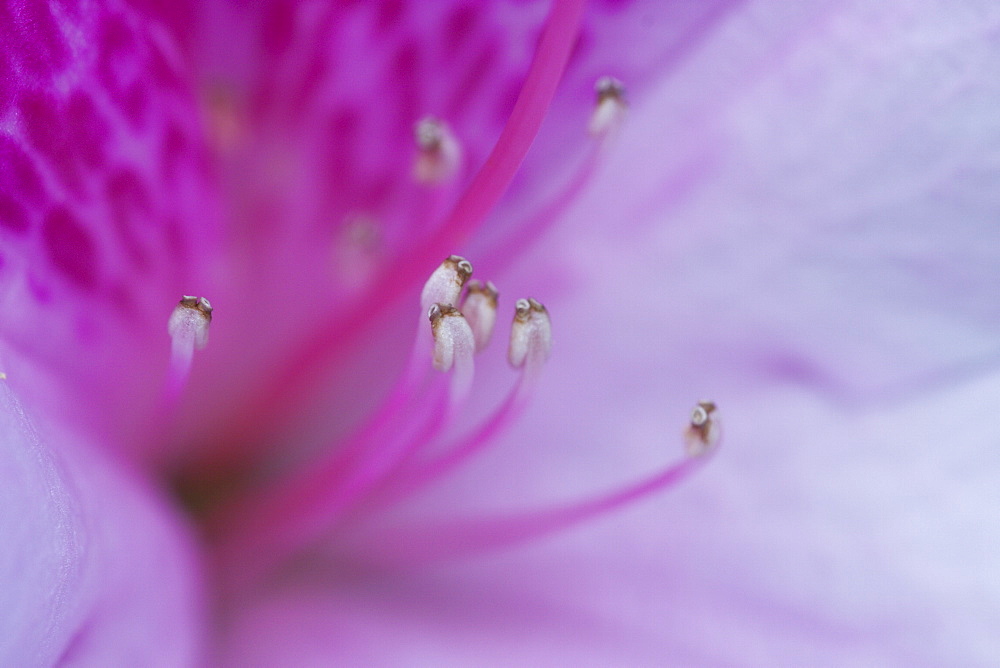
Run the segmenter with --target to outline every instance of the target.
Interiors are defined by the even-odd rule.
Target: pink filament
[[[430,561],[462,557],[477,553],[505,548],[561,531],[619,509],[637,500],[675,486],[699,469],[710,459],[710,454],[697,457],[688,457],[644,479],[611,492],[567,506],[478,521],[456,521],[452,523],[400,530],[386,530],[367,540],[361,538],[359,542],[366,556],[389,564],[416,565]]]
[[[533,368],[524,371],[520,376],[516,385],[500,406],[475,429],[445,448],[445,452],[430,461],[406,468],[407,461],[400,461],[401,480],[397,482],[388,481],[383,490],[363,509],[369,512],[398,502],[450,473],[493,443],[495,438],[520,415],[527,404],[536,385],[537,373]]]
[[[492,255],[499,261],[491,268],[496,271],[505,263],[510,262],[517,258],[520,249],[532,247],[555,223],[562,219],[571,207],[577,202],[580,195],[592,181],[598,167],[602,163],[600,159],[606,144],[603,138],[591,143],[579,169],[573,174],[569,182],[546,204],[524,224],[506,236],[501,245]]]
[[[540,128],[577,38],[585,0],[554,0],[546,24],[523,86],[510,117],[490,154],[444,223],[428,238],[400,258],[392,267],[396,284],[408,285],[418,280],[435,259],[450,252],[480,226],[508,188]],[[229,436],[239,442],[266,429],[263,421],[283,413],[275,407],[298,403],[308,386],[303,380],[345,351],[349,343],[364,331],[357,320],[344,321],[342,308],[338,308],[303,344],[294,348],[297,354],[268,376],[273,379],[243,413],[250,418],[240,421],[241,431]],[[386,291],[382,285],[372,285],[358,301],[366,306],[362,310],[370,320],[387,308],[398,290]]]

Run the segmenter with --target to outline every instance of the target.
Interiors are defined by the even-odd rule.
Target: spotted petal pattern
[[[138,436],[127,424],[142,418],[168,351],[163,322],[180,293],[196,291],[213,243],[213,206],[206,193],[208,176],[190,84],[170,35],[121,3],[9,1],[0,6],[0,40],[5,46],[0,64],[0,307],[9,315],[1,325],[4,339],[18,350],[20,363],[11,380],[37,396],[62,397],[64,406],[93,423],[113,424],[116,437]],[[127,396],[132,410],[119,410]]]

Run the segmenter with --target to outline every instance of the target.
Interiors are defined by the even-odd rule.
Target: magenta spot
[[[49,166],[59,175],[64,186],[75,193],[83,191],[75,154],[66,134],[65,119],[56,100],[48,96],[36,93],[22,98],[20,108],[26,132],[32,145],[47,158]]]
[[[4,194],[0,194],[0,227],[18,234],[26,232],[29,227],[28,215],[24,207],[12,198]]]
[[[173,265],[183,264],[187,262],[189,249],[184,237],[184,233],[181,225],[176,218],[172,218],[166,222],[164,230],[164,241]]]
[[[420,63],[421,53],[417,45],[411,42],[401,46],[395,55],[393,62],[391,76],[392,85],[397,91],[398,97],[395,111],[398,115],[398,119],[395,124],[398,129],[410,132],[409,124],[413,122],[424,110],[420,108],[423,91],[420,78]]]
[[[467,43],[473,34],[478,16],[476,7],[470,5],[464,5],[454,9],[446,21],[443,35],[445,56],[451,57],[463,46]]]
[[[139,176],[133,171],[126,169],[119,169],[109,179],[106,189],[108,202],[115,231],[126,253],[137,267],[145,270],[149,265],[149,256],[139,239],[140,228],[152,225],[152,209],[148,192]]]
[[[294,118],[302,116],[316,97],[321,88],[321,84],[326,80],[329,74],[329,65],[325,55],[317,53],[310,58],[308,63],[301,73],[298,82],[292,87],[292,91],[287,103],[287,113]]]
[[[328,138],[324,145],[326,181],[330,184],[343,184],[337,191],[348,191],[355,175],[354,167],[358,150],[359,137],[361,126],[361,115],[355,110],[348,108],[342,108],[332,113],[328,127]]]
[[[476,57],[471,63],[453,90],[448,106],[450,113],[457,115],[460,109],[469,105],[471,100],[484,90],[484,86],[490,81],[496,62],[498,47],[496,40],[490,40],[484,43]]]
[[[8,54],[4,51],[0,49],[0,113],[6,112],[13,102],[18,87],[16,81],[13,69],[11,67]]]
[[[98,47],[104,52],[105,56],[118,56],[135,50],[135,40],[131,29],[121,16],[112,16],[105,19],[101,27],[101,34],[99,40]]]
[[[295,11],[299,5],[292,3],[276,2],[270,5],[265,12],[262,24],[261,42],[265,52],[272,57],[280,56],[288,49],[292,41],[294,29]]]
[[[159,88],[174,91],[182,91],[184,88],[184,81],[183,76],[166,57],[161,50],[155,47],[150,49],[149,67],[149,71],[154,82]]]
[[[51,96],[39,93],[26,95],[21,99],[20,108],[28,138],[35,148],[45,153],[62,157],[65,150],[66,140],[64,130],[64,119],[58,110],[58,101]]]
[[[187,149],[187,142],[184,134],[175,121],[171,122],[167,128],[162,141],[161,156],[161,173],[164,179],[172,184],[176,184],[181,172],[181,164]]]
[[[126,87],[120,101],[122,109],[126,118],[135,129],[140,129],[144,126],[147,116],[149,108],[149,91],[145,84],[141,82],[135,82]]]
[[[42,184],[37,172],[27,155],[11,138],[5,135],[0,135],[0,192],[15,195],[20,201],[26,201],[30,204],[40,204],[44,196]]]
[[[129,106],[127,83],[134,78],[139,54],[139,45],[131,29],[121,17],[116,16],[106,19],[102,24],[97,46],[99,51],[98,74],[99,78],[111,97],[121,106],[125,107]]]
[[[95,286],[97,278],[97,263],[96,250],[93,240],[72,214],[62,206],[52,210],[43,220],[42,237],[50,260],[56,269],[81,288],[91,289]]]
[[[77,155],[90,167],[96,167],[104,161],[104,145],[108,137],[107,126],[99,116],[91,98],[82,92],[77,91],[70,97],[67,107],[65,123]]]
[[[397,25],[401,22],[405,8],[402,0],[384,0],[378,5],[375,21],[376,29],[381,32],[385,32]]]
[[[400,78],[408,80],[413,80],[416,76],[419,68],[420,54],[417,44],[413,42],[407,42],[400,46],[395,55],[393,61],[393,75]]]

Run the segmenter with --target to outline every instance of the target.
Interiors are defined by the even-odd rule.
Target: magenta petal
[[[0,382],[0,469],[4,483],[0,489],[0,579],[3,583],[3,606],[0,615],[0,663],[7,665],[115,665],[124,661],[138,665],[181,665],[191,663],[199,653],[202,632],[198,570],[188,532],[154,492],[105,455],[64,433],[36,427],[6,382]]]
[[[205,158],[201,148],[198,113],[181,68],[181,57],[165,32],[128,7],[115,3],[81,6],[74,3],[9,2],[0,9],[0,40],[5,46],[0,65],[0,110],[7,120],[0,131],[0,305],[4,312],[3,335],[31,365],[31,372],[19,374],[19,385],[58,404],[66,391],[75,401],[60,402],[87,418],[125,433],[145,415],[168,351],[165,320],[181,294],[199,290],[206,261],[212,253],[213,207],[206,190]],[[58,376],[53,395],[41,377]]]

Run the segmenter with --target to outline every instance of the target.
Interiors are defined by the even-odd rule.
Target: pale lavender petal
[[[236,663],[252,639],[305,660],[340,650],[389,663],[444,662],[454,647],[459,661],[581,663],[577,642],[619,651],[627,665],[990,665],[1000,653],[994,629],[1000,615],[995,490],[1000,461],[992,452],[1000,433],[989,417],[996,396],[998,248],[993,231],[998,208],[1000,67],[995,44],[1000,17],[991,3],[922,3],[874,7],[868,3],[748,6],[728,15],[633,114],[602,187],[586,198],[551,242],[499,281],[506,294],[534,293],[548,304],[558,334],[537,404],[525,422],[463,476],[425,502],[427,512],[477,511],[561,499],[628,479],[677,457],[690,405],[704,396],[720,402],[724,447],[699,480],[627,513],[525,551],[438,572],[419,585],[343,573],[340,581],[316,577],[309,594],[292,586],[254,607],[238,623],[226,656]],[[543,639],[502,626],[535,615]],[[464,585],[481,598],[463,603],[451,595]],[[498,581],[514,591],[515,604],[489,588]],[[379,630],[401,643],[366,644]],[[524,633],[522,647],[501,640]]]
[[[98,450],[68,434],[35,423],[5,381],[0,381],[0,468],[4,482],[0,490],[0,535],[0,579],[3,583],[3,607],[0,613],[0,662],[6,665],[109,665],[125,663],[136,665],[182,665],[194,662],[202,648],[203,618],[198,566],[189,532],[152,489]]]
[[[7,316],[2,325],[4,339],[17,347],[24,372],[14,375],[21,387],[75,413],[77,419],[96,423],[123,440],[127,434],[136,448],[142,443],[133,430],[148,413],[169,349],[164,322],[180,295],[200,290],[213,248],[213,204],[208,194],[205,155],[200,144],[199,118],[180,56],[168,33],[122,3],[66,2],[6,2],[0,10],[0,40],[5,46],[0,65],[0,303]]]
[[[999,245],[996,240],[1000,163],[1000,62],[995,45],[1000,16],[991,3],[910,3],[905,11],[863,3],[750,8],[731,17],[630,121],[603,191],[582,202],[573,223],[525,267],[550,266],[569,279],[571,299],[548,298],[559,333],[542,397],[531,417],[453,493],[492,496],[496,504],[549,495],[562,496],[657,466],[679,451],[679,433],[692,403],[703,396],[719,401],[725,437],[718,459],[683,489],[535,555],[537,583],[557,598],[635,625],[636,637],[656,639],[662,655],[689,664],[990,665],[1000,653],[994,626],[1000,615],[995,492],[997,427],[986,416],[997,395]]]

